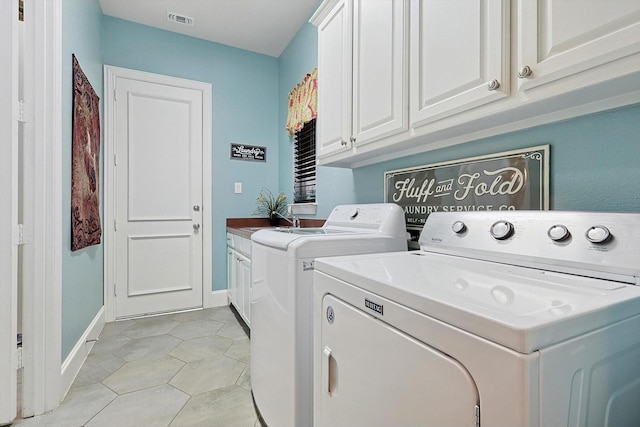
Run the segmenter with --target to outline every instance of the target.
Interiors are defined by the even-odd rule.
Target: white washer
[[[421,251],[316,259],[314,280],[314,427],[367,426],[431,426],[550,427],[640,426],[640,249],[640,215],[550,211],[481,212],[477,213],[431,213],[420,237]]]
[[[251,382],[254,401],[265,423],[272,427],[312,426],[312,286],[314,259],[323,256],[400,251],[408,249],[404,214],[401,208],[394,204],[368,204],[363,205],[341,205],[334,208],[322,228],[293,228],[260,230],[252,235],[251,363]]]

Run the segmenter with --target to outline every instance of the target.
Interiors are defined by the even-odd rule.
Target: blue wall
[[[278,190],[278,142],[277,138],[278,108],[278,66],[276,58],[258,54],[106,16],[102,20],[103,32],[103,58],[104,64],[212,83],[212,146],[213,254],[212,266],[213,272],[212,290],[226,289],[226,217],[250,217],[255,211],[255,200],[261,188],[267,188],[275,192]],[[229,160],[231,142],[267,146],[267,162],[256,162]],[[243,182],[243,194],[234,194],[234,182]]]
[[[365,167],[353,170],[358,203],[378,202],[383,200],[383,175],[385,171],[540,145],[550,144],[550,209],[562,210],[640,212],[640,103],[632,106],[576,118],[569,120],[475,141],[459,145]]]
[[[72,54],[76,55],[80,65],[98,95],[102,98],[103,88],[101,46],[101,31],[102,13],[97,0],[65,0],[63,4],[62,15],[62,160],[62,281],[62,360],[64,361],[76,343],[103,305],[103,248],[102,244],[71,252],[71,218],[70,205],[71,201],[72,105]],[[101,215],[103,219],[103,200],[101,196]],[[100,187],[102,195],[103,181],[101,175]],[[103,170],[102,153],[100,169]]]

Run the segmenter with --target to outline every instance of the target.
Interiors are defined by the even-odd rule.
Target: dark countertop
[[[268,218],[227,218],[226,222],[227,232],[238,235],[242,237],[250,239],[252,234],[260,228],[269,228],[278,226],[285,227],[291,226],[290,224],[284,220],[281,219],[278,224],[272,226]],[[323,219],[319,219],[301,218],[301,227],[323,227],[325,220]]]

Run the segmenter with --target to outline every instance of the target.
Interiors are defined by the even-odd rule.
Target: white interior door
[[[17,1],[2,1],[0,5],[0,57],[5,59],[0,64],[0,107],[0,194],[3,201],[0,205],[0,425],[8,424],[15,418],[17,405],[16,400],[16,372],[17,346],[16,342],[17,324],[17,248],[13,240],[13,230],[17,223],[18,188],[17,173],[18,127],[13,112],[18,100],[17,57]]]
[[[321,369],[320,384],[314,384],[315,427],[327,426],[410,427],[416,426],[431,427],[476,427],[476,407],[479,401],[476,385],[469,373],[459,362],[342,301],[328,294],[323,300],[323,316],[321,328],[321,348],[313,351],[323,351],[322,363],[313,369]]]
[[[115,119],[115,180],[115,317],[121,318],[200,307],[203,305],[203,228],[210,225],[203,223],[203,95],[201,90],[188,87],[185,80],[170,84],[136,78],[117,77],[115,85],[114,115]]]

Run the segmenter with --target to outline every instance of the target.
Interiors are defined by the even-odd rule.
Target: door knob
[[[198,223],[194,223],[193,225],[193,229],[196,230],[198,230],[200,228],[200,224]]]

